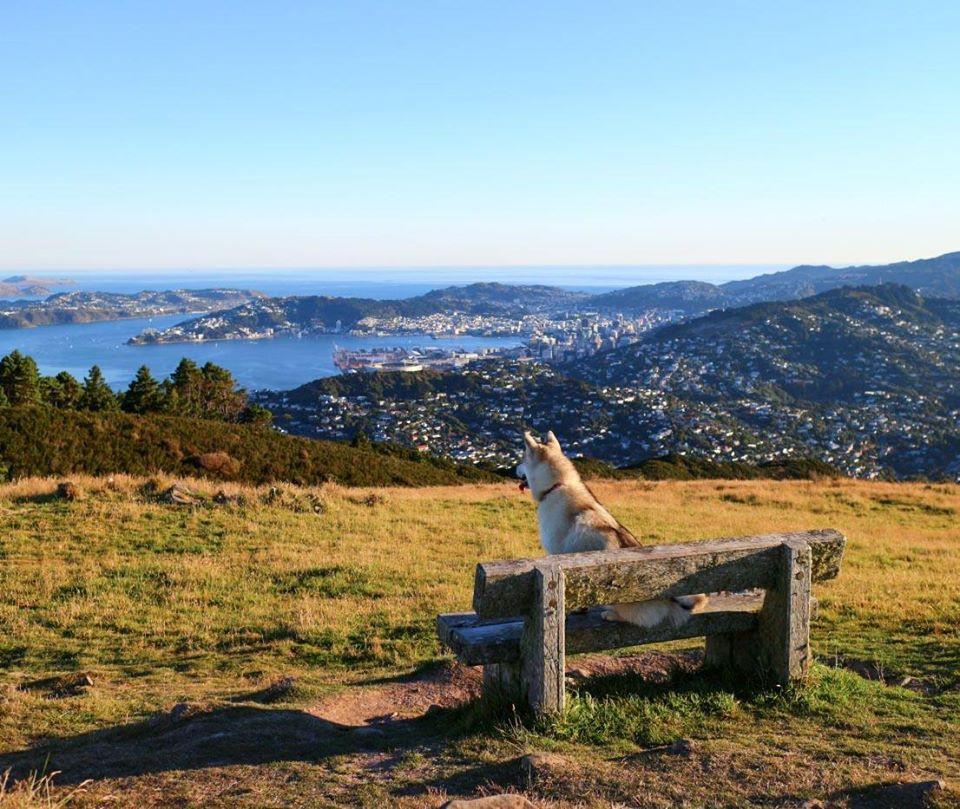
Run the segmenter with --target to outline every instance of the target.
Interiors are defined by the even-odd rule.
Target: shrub
[[[257,484],[283,481],[312,486],[327,481],[359,486],[404,486],[437,485],[496,480],[495,476],[481,470],[423,456],[416,456],[381,445],[356,446],[289,436],[261,426],[208,421],[153,414],[139,416],[120,412],[70,411],[38,406],[0,409],[0,468],[8,479],[32,476],[67,476],[77,473],[104,475],[115,473],[150,475],[160,471],[172,474],[197,474],[216,479],[228,479]]]

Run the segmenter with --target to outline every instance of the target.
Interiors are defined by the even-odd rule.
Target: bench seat
[[[690,616],[689,620],[679,626],[670,624],[647,628],[602,619],[598,608],[568,615],[565,622],[566,652],[574,655],[675,640],[754,630],[765,594],[761,591],[741,594],[712,595],[706,609]],[[521,655],[522,619],[483,621],[473,612],[440,614],[436,620],[439,640],[454,652],[460,662],[470,666],[517,662]],[[811,598],[811,619],[815,617],[817,599]]]

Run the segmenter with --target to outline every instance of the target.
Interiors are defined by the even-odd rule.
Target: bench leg
[[[489,705],[496,706],[525,706],[525,696],[522,683],[521,667],[519,663],[501,663],[497,664],[488,664],[483,667],[482,693],[484,701]]]
[[[809,645],[811,553],[808,543],[791,540],[784,543],[779,550],[781,556],[776,585],[767,591],[762,608],[758,615],[757,629],[749,632],[729,633],[707,637],[705,649],[705,665],[731,670],[739,675],[767,680],[782,686],[806,676],[810,660]]]
[[[563,570],[556,564],[540,564],[534,568],[534,604],[531,614],[525,622],[521,646],[522,681],[529,705],[535,715],[541,716],[563,710],[565,694],[565,587]]]
[[[758,633],[761,643],[762,656],[761,665],[777,684],[783,685],[806,676],[809,666],[809,634],[812,561],[810,546],[803,541],[789,540],[780,547],[781,560],[777,584],[768,592],[758,619]]]

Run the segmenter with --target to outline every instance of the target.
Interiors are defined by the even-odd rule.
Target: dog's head
[[[552,431],[548,432],[544,441],[539,441],[528,431],[523,433],[524,451],[523,461],[516,467],[516,474],[521,479],[520,490],[529,489],[534,498],[558,484],[562,478],[564,457],[557,438]]]

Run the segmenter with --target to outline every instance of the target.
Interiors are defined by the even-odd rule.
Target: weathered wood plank
[[[554,558],[565,573],[567,610],[612,603],[624,603],[695,593],[769,588],[775,583],[779,562],[778,547],[785,541],[794,540],[808,543],[812,550],[811,573],[813,582],[831,579],[838,574],[845,543],[845,537],[838,530],[826,530],[773,534],[669,545],[561,555]],[[477,566],[474,593],[474,609],[483,619],[506,618],[529,614],[533,596],[533,569],[538,560],[524,559],[482,563]]]
[[[491,663],[483,666],[482,681],[482,690],[483,698],[491,705],[526,707],[520,661],[513,662]]]
[[[810,547],[805,542],[787,541],[780,548],[780,567],[776,584],[767,593],[763,607],[758,615],[757,633],[762,651],[762,664],[776,683],[783,685],[806,676],[809,664],[809,607],[811,580],[812,555]]]
[[[520,644],[522,681],[530,707],[537,716],[562,711],[564,706],[565,686],[565,644],[564,571],[554,563],[541,563],[534,568],[534,604],[529,616],[524,623]]]
[[[812,563],[811,550],[804,542],[788,541],[779,549],[781,557],[775,584],[766,593],[755,627],[746,631],[730,632],[708,636],[705,648],[705,665],[730,669],[741,677],[756,678],[783,685],[806,676],[809,663],[809,623],[817,612],[817,600],[809,596]]]
[[[520,639],[523,628],[523,619],[515,619],[491,623],[481,624],[475,612],[468,613],[440,614],[437,619],[438,636],[441,642],[450,649],[467,665],[482,665],[499,662],[511,662],[519,660],[520,650]]]
[[[629,624],[607,622],[601,618],[599,610],[567,615],[565,641],[567,654],[587,653],[667,641],[707,636],[708,645],[717,636],[754,629],[756,625],[755,616],[763,604],[765,595],[758,593],[714,595],[705,611],[691,616],[689,621],[680,626],[667,625],[650,629],[642,629]],[[474,612],[440,615],[437,622],[439,639],[466,665],[485,665],[519,661],[523,621],[519,619],[482,623]],[[811,598],[812,615],[816,613],[817,599]]]

